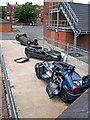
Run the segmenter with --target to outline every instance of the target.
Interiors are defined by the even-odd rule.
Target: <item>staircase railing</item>
[[[56,28],[56,26],[59,27],[69,27],[69,25],[67,21],[65,20],[59,20],[58,22],[58,26],[57,25],[57,20],[47,20],[47,27],[50,27],[55,26]]]
[[[64,9],[65,9],[65,13],[66,11],[68,15],[70,20],[71,20],[71,22],[76,30],[76,27],[78,23],[78,19],[76,15],[71,7],[68,2],[65,2],[65,0],[62,0],[62,3],[61,3]]]
[[[69,22],[72,24],[70,24],[74,32],[76,32],[78,34],[77,26],[78,24],[78,19],[76,15],[71,7],[69,3],[71,1],[69,0],[66,2],[66,0],[60,0],[62,1],[57,3],[56,1],[54,4],[49,5],[49,11],[55,12],[53,11],[58,11],[61,10],[59,9],[63,7],[63,8],[67,15],[69,19],[68,23]],[[60,8],[59,7],[60,5]]]
[[[64,5],[65,10],[67,10],[69,14],[69,16],[72,18],[70,19],[74,19],[73,20],[77,25],[78,23],[78,19],[76,15],[67,1],[66,3],[65,0],[61,0],[63,1],[62,4],[63,5]]]

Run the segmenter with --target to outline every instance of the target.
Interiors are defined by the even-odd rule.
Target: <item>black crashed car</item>
[[[75,100],[78,97],[87,89],[90,87],[90,79],[83,78],[75,71],[75,67],[74,66],[63,62],[54,61],[50,61],[48,62],[44,62],[36,63],[35,68],[36,75],[38,79],[43,79],[47,81],[48,83],[46,89],[46,90],[48,94],[50,99],[54,97],[55,95],[59,95],[62,101],[66,102],[70,102]]]
[[[27,57],[32,58],[43,59],[41,60],[50,61],[54,60],[57,61],[65,61],[66,62],[67,61],[67,57],[65,53],[57,51],[53,49],[50,49],[44,48],[40,46],[30,45],[32,46],[27,46],[25,49],[25,53]]]
[[[28,38],[26,33],[19,35],[18,33],[16,36],[16,40],[20,42],[20,44],[25,46],[32,45],[38,45],[38,40],[36,39],[32,40],[29,38]]]

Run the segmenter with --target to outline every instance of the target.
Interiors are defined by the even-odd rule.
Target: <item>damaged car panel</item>
[[[23,63],[29,61],[29,58],[21,57],[13,60],[18,63]]]
[[[75,67],[72,65],[71,65],[63,62],[52,61],[48,62],[44,62],[38,63],[35,65],[35,68],[36,74],[39,79],[43,79],[47,81],[48,81],[48,86],[47,84],[46,90],[49,96],[49,98],[51,98],[55,96],[56,95],[60,95],[61,100],[65,102],[68,102],[73,101],[78,97],[87,89],[89,88],[87,87],[90,87],[90,78],[88,79],[88,83],[84,84],[82,83],[85,83],[80,75],[75,71]],[[49,71],[49,75],[48,73]],[[84,80],[85,82],[85,79]],[[89,82],[89,85],[88,84]]]

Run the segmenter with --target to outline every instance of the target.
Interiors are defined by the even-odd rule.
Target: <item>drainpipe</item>
[[[73,52],[74,56],[76,53],[77,41],[77,35],[78,34],[74,33],[74,47]]]

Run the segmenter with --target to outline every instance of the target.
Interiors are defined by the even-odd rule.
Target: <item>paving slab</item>
[[[5,39],[5,41],[1,41],[1,45],[2,51],[4,56],[7,69],[8,75],[10,80],[11,86],[13,85],[15,87],[12,87],[12,92],[13,94],[16,106],[19,117],[20,118],[57,118],[69,105],[70,104],[66,104],[60,100],[59,96],[54,97],[53,99],[49,99],[48,95],[47,94],[45,89],[47,84],[46,82],[42,80],[38,80],[35,74],[35,72],[34,67],[36,63],[42,61],[40,60],[34,59],[30,59],[29,62],[23,63],[18,63],[14,62],[14,59],[21,57],[25,57],[24,51],[25,47],[20,45],[17,41],[13,40],[14,41],[10,40],[6,41]]]

